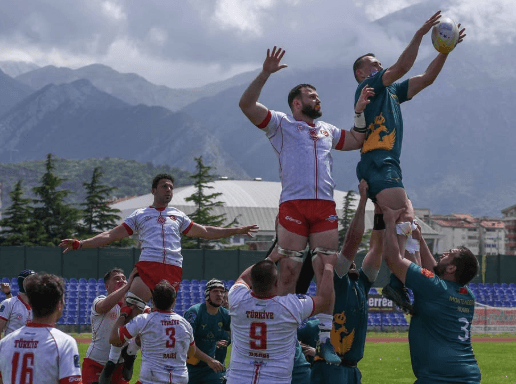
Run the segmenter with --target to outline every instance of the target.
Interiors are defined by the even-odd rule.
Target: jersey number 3
[[[252,322],[250,329],[250,348],[253,349],[260,350],[267,349],[267,327],[266,323],[262,322]]]
[[[459,318],[458,320],[460,323],[464,323],[464,326],[460,328],[463,332],[464,330],[464,336],[460,335],[458,337],[459,340],[464,341],[468,340],[469,338],[469,333],[468,329],[469,321],[465,318]]]
[[[165,329],[166,333],[169,337],[169,340],[166,341],[166,347],[169,348],[174,348],[175,346],[175,329],[174,327],[170,327]]]
[[[33,384],[33,375],[34,357],[34,353],[27,353],[23,354],[20,377],[18,382],[16,379],[18,368],[20,353],[16,351],[13,356],[12,365],[12,384]]]

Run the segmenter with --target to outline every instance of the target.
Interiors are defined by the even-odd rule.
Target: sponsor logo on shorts
[[[73,361],[74,359],[74,365],[76,368],[80,368],[80,360],[79,355],[74,355]]]
[[[327,219],[326,217],[326,221],[330,221],[328,222],[332,223],[338,220],[338,216],[336,215],[330,215]]]
[[[435,275],[435,274],[427,269],[423,268],[421,269],[421,273],[425,276],[429,278],[433,278]]]
[[[295,223],[300,225],[303,223],[300,220],[293,218],[289,216],[285,216],[285,220],[287,220]]]

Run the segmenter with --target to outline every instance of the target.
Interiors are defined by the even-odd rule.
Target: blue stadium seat
[[[501,287],[505,289],[509,288],[509,284],[505,283],[501,283]]]
[[[87,283],[87,280],[84,278],[80,278],[78,282],[83,284]]]
[[[72,283],[73,283],[77,284],[78,282],[76,278],[70,278],[69,282]]]
[[[99,278],[97,281],[98,284],[104,285],[105,283],[104,284],[104,279],[103,278]]]
[[[469,283],[468,285],[470,289],[478,288],[476,287],[478,286],[474,283]]]
[[[511,303],[511,307],[516,307],[516,300],[512,300]]]
[[[201,279],[199,283],[202,285],[206,285],[207,284],[207,280],[205,279]]]
[[[89,278],[91,279],[88,279],[88,283],[91,284],[96,284],[97,282],[97,280],[93,278]]]

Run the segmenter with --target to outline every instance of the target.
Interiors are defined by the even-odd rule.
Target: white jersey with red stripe
[[[82,384],[80,366],[80,361],[77,344],[74,338],[49,325],[30,323],[13,332],[0,341],[0,366],[1,376],[4,383],[65,384],[71,383]]]
[[[314,302],[310,296],[289,294],[285,296],[275,296],[268,298],[259,298],[254,295],[247,285],[239,281],[230,289],[228,297],[231,320],[231,329],[232,345],[230,367],[227,377],[229,384],[256,384],[281,383],[290,384],[292,376],[297,337],[297,327],[314,312]]]
[[[282,185],[282,190],[280,198],[280,203],[291,200],[310,199],[333,200],[333,194],[335,183],[332,177],[332,168],[333,162],[331,154],[331,148],[342,150],[347,132],[323,121],[316,121],[314,127],[305,122],[296,120],[290,115],[275,111],[269,110],[267,117],[258,127],[265,132],[275,151],[279,161],[279,174]]]
[[[98,303],[106,298],[106,296],[102,295],[97,297],[96,297],[92,304],[91,311],[92,340],[89,346],[85,357],[94,360],[104,366],[107,362],[111,345],[109,342],[111,331],[120,314],[120,305],[116,304],[108,313],[100,314],[95,310],[97,303]]]
[[[151,207],[137,209],[130,216],[126,218],[123,224],[130,235],[137,232],[141,247],[141,253],[139,261],[147,261],[164,263],[182,267],[181,242],[181,234],[187,234],[193,224],[191,220],[187,215],[173,207],[169,207],[158,209]]]
[[[149,314],[138,315],[127,324],[119,329],[119,335],[122,342],[139,334],[141,339],[141,346],[142,360],[139,380],[142,384],[173,383],[184,384],[188,383],[188,372],[186,364],[187,354],[190,346],[194,344],[194,339],[192,327],[184,318],[174,312],[166,311],[156,311]]]
[[[7,335],[23,326],[32,319],[32,310],[29,304],[24,302],[20,296],[16,296],[5,300],[0,304],[0,319],[6,320],[5,335]]]

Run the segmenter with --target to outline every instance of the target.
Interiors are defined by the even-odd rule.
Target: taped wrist
[[[359,113],[355,112],[354,122],[354,126],[353,130],[357,131],[359,133],[364,133],[367,131],[365,117],[364,112]]]
[[[82,248],[82,241],[80,241],[76,239],[75,239],[72,244],[72,246],[73,250],[77,250],[81,248]]]

